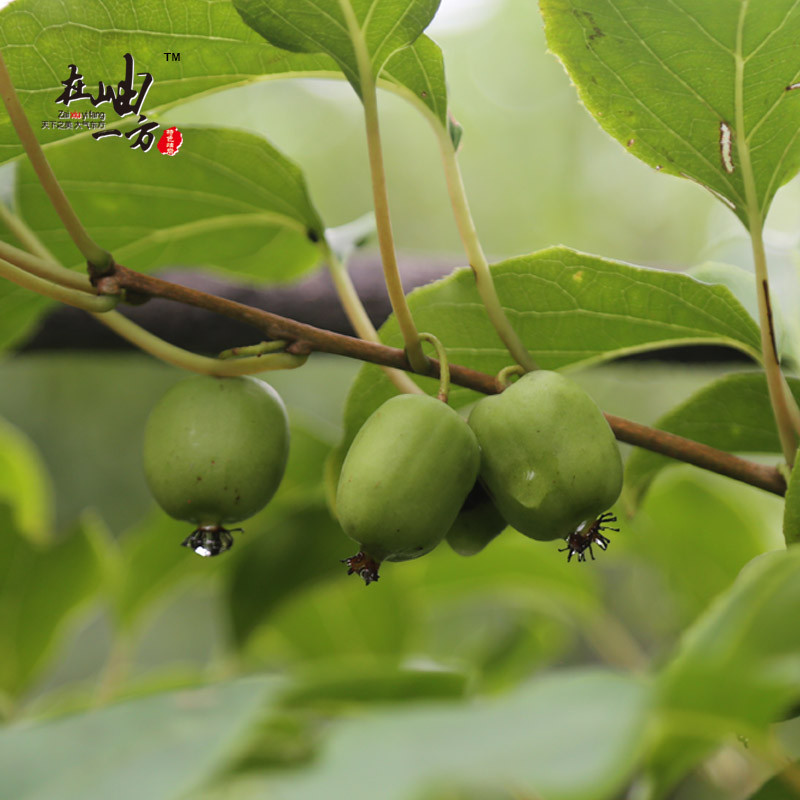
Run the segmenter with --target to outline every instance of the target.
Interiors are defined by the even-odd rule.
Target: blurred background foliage
[[[265,376],[289,406],[293,438],[289,470],[275,501],[250,521],[228,557],[201,561],[178,545],[188,530],[156,509],[145,487],[140,464],[143,423],[156,400],[182,374],[138,355],[7,353],[0,365],[0,539],[0,712],[15,724],[0,731],[0,797],[178,798],[355,797],[503,800],[525,797],[529,767],[546,799],[617,797],[643,752],[647,706],[644,671],[671,662],[683,634],[756,555],[783,548],[780,499],[685,466],[663,471],[635,518],[621,514],[621,531],[596,562],[569,565],[553,544],[530,541],[509,529],[476,558],[462,559],[443,545],[423,560],[384,567],[380,584],[367,590],[338,563],[354,549],[328,512],[323,489],[324,460],[341,435],[343,406],[359,365],[316,354],[302,370]],[[527,0],[450,1],[429,31],[445,51],[452,109],[465,129],[461,162],[479,232],[490,258],[498,259],[559,243],[621,260],[680,270],[714,259],[750,268],[749,243],[738,223],[696,185],[657,175],[604,134],[579,104],[559,63],[546,51],[537,5]],[[359,104],[345,83],[279,80],[214,94],[171,111],[171,124],[223,124],[264,135],[304,169],[316,205],[329,226],[345,223],[370,209],[371,195]],[[382,118],[396,237],[403,252],[424,257],[461,257],[433,137],[409,106],[383,93]],[[709,381],[742,366],[626,362],[574,374],[604,410],[649,424]],[[774,768],[767,753],[709,735],[705,763],[679,782],[671,797],[698,800],[747,798]],[[779,197],[769,220],[768,242],[778,287],[796,278],[796,224],[800,195],[796,180]],[[84,774],[68,765],[79,742],[92,741],[98,766]],[[48,789],[26,777],[42,756],[62,781]],[[797,722],[773,729],[788,754],[800,754]],[[122,740],[104,744],[102,730],[122,731]],[[783,667],[800,669],[789,645]],[[84,712],[127,697],[140,701]],[[13,166],[0,170],[7,193]],[[135,792],[120,779],[135,774]]]

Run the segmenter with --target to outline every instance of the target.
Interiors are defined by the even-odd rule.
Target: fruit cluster
[[[597,406],[577,384],[554,372],[537,371],[526,374],[502,393],[479,400],[466,421],[446,405],[427,396],[407,395],[390,399],[367,420],[352,443],[342,469],[337,494],[337,514],[344,531],[361,545],[361,551],[346,563],[368,583],[377,579],[379,562],[404,560],[426,554],[445,538],[456,552],[468,556],[478,552],[509,525],[531,538],[545,540],[567,539],[568,559],[575,555],[582,561],[594,543],[604,549],[609,541],[601,534],[615,518],[605,512],[618,498],[622,485],[622,462],[614,435]]]
[[[358,554],[346,560],[350,572],[359,574],[367,584],[377,579],[380,562],[411,560],[432,551],[445,537],[455,551],[465,556],[477,553],[509,525],[534,540],[565,540],[569,558],[583,559],[594,543],[605,550],[608,540],[602,533],[615,518],[606,511],[618,499],[622,484],[622,464],[615,438],[600,410],[580,387],[558,373],[540,370],[526,374],[500,394],[479,400],[466,420],[444,402],[426,395],[399,395],[384,403],[363,425],[351,445],[341,470],[336,497],[336,512],[343,530],[361,546]],[[197,377],[175,385],[159,402],[148,420],[144,451],[145,474],[156,500],[169,515],[197,526],[183,543],[202,556],[215,556],[233,546],[232,531],[223,526],[251,517],[271,499],[280,484],[287,460],[289,435],[286,411],[276,391],[257,379]]]

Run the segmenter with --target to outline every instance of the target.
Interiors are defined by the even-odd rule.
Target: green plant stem
[[[110,253],[98,246],[89,235],[78,218],[49,164],[22,107],[13,85],[1,52],[0,53],[0,94],[8,111],[11,121],[42,186],[72,239],[81,253],[99,275],[109,270],[113,260]]]
[[[357,335],[362,339],[374,342],[381,342],[378,334],[367,314],[355,288],[345,265],[325,241],[319,244],[328,264],[332,280],[346,315]],[[382,366],[384,372],[395,387],[402,393],[411,393],[424,394],[423,390],[403,371]]]
[[[84,310],[101,314],[109,311],[115,307],[119,300],[119,296],[113,294],[100,296],[55,284],[49,280],[38,277],[25,270],[18,267],[0,257],[0,276],[7,279],[24,288],[58,301]]]
[[[493,327],[515,361],[527,371],[538,369],[536,364],[512,326],[500,302],[489,266],[478,237],[475,225],[472,217],[456,153],[446,128],[438,123],[434,128],[439,142],[446,182],[454,215],[461,240],[476,282],[477,289]]]
[[[376,83],[367,46],[351,5],[340,0],[339,4],[346,21],[353,43],[359,71],[360,93],[363,107],[377,232],[385,280],[390,301],[404,341],[409,363],[414,371],[423,374],[427,373],[428,365],[415,324],[406,300],[397,264],[391,220],[379,122]]]
[[[239,346],[227,349],[219,353],[217,359],[232,359],[253,356],[261,356],[267,354],[275,353],[285,349],[288,343],[283,340],[277,340],[273,341],[266,341],[253,345]]]
[[[781,371],[775,335],[762,230],[759,221],[751,230],[751,236],[756,275],[762,355],[770,398],[786,462],[789,466],[793,466],[798,445],[798,430],[800,430],[800,412]]]
[[[53,260],[41,258],[0,240],[0,258],[28,273],[51,283],[89,294],[94,294],[94,289],[88,277],[84,275],[65,268]]]
[[[56,259],[43,243],[36,233],[28,226],[20,216],[16,214],[7,206],[3,203],[0,203],[0,222],[4,223],[27,251],[47,261],[58,263]]]
[[[444,403],[448,402],[450,387],[450,375],[449,362],[445,348],[439,339],[431,333],[420,333],[420,338],[432,344],[436,351],[440,366],[440,385],[437,397]]]
[[[734,55],[735,79],[734,101],[735,115],[735,137],[736,149],[745,192],[746,212],[754,260],[762,356],[771,403],[786,463],[793,467],[800,431],[800,411],[781,371],[776,341],[770,294],[766,256],[763,240],[764,218],[758,200],[749,144],[746,134],[744,92],[745,65],[744,48],[744,23],[748,5],[746,1],[741,5],[736,37],[736,49]]]
[[[248,324],[261,331],[270,339],[285,339],[292,342],[286,350],[291,353],[326,352],[405,370],[411,370],[405,351],[380,344],[323,330],[240,303],[169,282],[153,276],[145,275],[115,264],[113,273],[98,280],[97,287],[100,292],[118,293],[122,289],[129,289],[146,297],[158,297],[205,309]],[[786,493],[786,482],[779,469],[744,459],[701,443],[606,413],[605,416],[618,440],[644,448],[754,486],[780,496]],[[450,364],[452,382],[485,394],[499,393],[496,377],[460,365]],[[439,375],[439,362],[430,358],[426,375],[436,379]]]
[[[143,351],[165,362],[187,370],[203,374],[219,376],[234,376],[255,374],[267,371],[298,368],[307,361],[307,355],[295,355],[287,353],[275,353],[237,358],[213,358],[192,353],[169,343],[152,334],[117,312],[93,315],[102,323]]]
[[[401,332],[410,364],[415,371],[424,373],[427,368],[427,361],[424,355],[418,333],[405,297],[397,263],[390,216],[377,109],[377,96],[374,83],[371,78],[367,86],[363,86],[364,92],[363,102],[373,190],[373,196],[379,245],[389,298]]]
[[[511,377],[514,375],[520,376],[525,373],[524,368],[518,364],[516,365],[508,366],[502,369],[497,375],[496,379],[499,387],[504,389],[511,385]]]

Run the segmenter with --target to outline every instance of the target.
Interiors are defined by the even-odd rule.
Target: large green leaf
[[[41,457],[33,445],[23,433],[0,418],[0,501],[10,504],[16,528],[33,541],[47,542],[52,534],[53,514],[53,498],[50,478]]]
[[[556,369],[587,365],[654,348],[703,343],[727,345],[738,349],[758,360],[760,349],[759,331],[754,321],[726,287],[708,285],[683,274],[637,267],[558,247],[493,264],[492,271],[500,300],[522,341],[543,369]],[[479,298],[470,269],[459,269],[444,279],[411,292],[408,300],[418,329],[434,333],[443,342],[452,361],[493,375],[511,361],[490,323]],[[345,445],[372,412],[395,391],[378,367],[365,364],[353,386],[345,414]],[[393,316],[381,329],[381,340],[396,347],[404,346]],[[450,401],[456,408],[478,398],[477,393],[454,386]],[[434,395],[438,383],[422,377],[419,384]]]
[[[669,472],[648,494],[641,511],[635,520],[626,520],[620,535],[614,537],[613,546],[623,548],[626,554],[637,556],[641,564],[659,572],[674,608],[674,612],[661,615],[665,623],[673,621],[677,630],[682,630],[705,610],[714,597],[732,584],[743,567],[753,558],[779,543],[774,524],[780,519],[780,509],[775,509],[774,516],[766,512],[771,497],[753,497],[757,490],[742,491],[741,485],[687,467]]]
[[[679,0],[644,4],[638,0],[542,0],[548,44],[567,68],[585,105],[602,127],[639,158],[660,171],[697,181],[727,203],[746,225],[761,225],[776,190],[800,169],[800,92],[790,90],[800,79],[800,55],[795,44],[800,36],[800,7],[792,0],[752,3],[747,0]]]
[[[333,58],[358,94],[362,93],[363,69],[369,69],[375,78],[387,60],[397,51],[413,43],[422,33],[434,16],[441,0],[234,0],[234,5],[246,23],[273,45],[293,52],[308,53],[325,53]]]
[[[800,794],[797,790],[797,775],[800,768],[800,762],[795,762],[785,769],[787,774],[779,773],[760,787],[756,792],[748,797],[748,800],[787,800],[797,798]]]
[[[796,460],[789,479],[785,499],[785,506],[783,524],[783,533],[787,544],[795,544],[800,542],[800,477],[800,461]]]
[[[658,679],[659,712],[662,720],[660,736],[651,758],[652,772],[661,786],[668,786],[709,750],[732,735],[764,736],[769,724],[800,698],[800,628],[796,623],[800,610],[800,548],[794,547],[787,551],[773,552],[758,557],[744,569],[729,591],[718,597],[702,617],[686,632],[677,656],[667,665]]]
[[[102,578],[97,545],[93,538],[95,531],[88,525],[80,524],[55,544],[48,546],[34,545],[16,530],[8,506],[0,503],[0,550],[3,554],[0,565],[0,691],[15,696],[26,690],[37,676],[58,640],[63,627],[77,608],[93,597],[99,588]]]
[[[90,131],[41,129],[42,121],[55,121],[61,105],[54,104],[69,73],[69,63],[76,63],[89,90],[95,93],[100,80],[113,85],[124,76],[124,53],[133,53],[137,72],[150,72],[155,79],[142,110],[152,119],[162,114],[166,109],[210,92],[259,80],[294,77],[343,77],[334,59],[322,54],[291,53],[271,45],[244,24],[231,3],[208,0],[167,0],[144,7],[136,0],[71,0],[43,4],[37,0],[17,0],[0,12],[0,48],[26,112],[42,144],[49,147],[73,136],[89,137]],[[379,77],[379,84],[406,97],[442,124],[446,124],[446,93],[441,52],[433,42],[423,36],[414,45],[394,54]],[[0,164],[23,153],[7,116],[0,113]],[[94,109],[88,99],[72,102],[70,110],[85,111]],[[183,53],[179,63],[163,53]],[[160,157],[153,149],[148,163]],[[99,144],[121,145],[117,140]],[[117,119],[111,111],[107,120]]]
[[[247,653],[268,666],[273,664],[353,661],[361,663],[400,663],[409,652],[412,639],[420,623],[420,612],[416,604],[416,593],[396,580],[381,580],[380,591],[370,592],[356,579],[345,575],[346,569],[339,562],[339,578],[316,584],[302,592],[290,594],[280,606],[272,611],[268,624],[252,632],[247,642]],[[356,546],[341,533],[340,540],[354,552]]]
[[[642,752],[649,692],[634,679],[597,670],[586,670],[547,675],[502,698],[459,707],[408,704],[405,708],[365,711],[360,717],[340,723],[333,729],[320,759],[304,771],[252,785],[252,793],[243,793],[242,798],[269,796],[279,800],[324,797],[328,800],[370,800],[378,794],[382,800],[407,800],[432,784],[487,789],[506,787],[547,800],[602,800],[616,795]],[[358,777],[365,764],[374,778]]]
[[[182,148],[175,157],[142,160],[143,154],[116,146],[116,141],[73,140],[51,151],[48,158],[84,225],[120,262],[142,270],[169,264],[204,265],[275,281],[291,279],[318,262],[318,251],[310,240],[321,240],[325,228],[312,205],[301,170],[261,137],[242,132],[210,129],[186,129]],[[62,263],[80,266],[82,261],[40,186],[29,163],[18,170],[18,211]]]
[[[232,637],[236,645],[243,646],[260,625],[267,621],[271,613],[280,602],[308,588],[309,584],[333,574],[341,574],[341,559],[351,554],[347,539],[321,502],[270,522],[269,530],[256,533],[232,560],[232,567],[225,584]]]
[[[282,685],[274,678],[257,677],[186,691],[157,695],[45,723],[12,725],[0,730],[0,796],[22,800],[43,800],[48,797],[63,800],[108,800],[109,796],[123,800],[176,800],[193,795],[228,758],[233,748],[237,747]]]
[[[655,427],[729,452],[781,453],[782,449],[775,424],[765,377],[762,373],[751,372],[728,375],[709,384],[656,422]],[[626,498],[633,509],[638,505],[652,482],[661,470],[676,462],[664,456],[642,449],[635,449],[626,466]],[[790,378],[789,383],[796,398],[800,399],[800,380]]]

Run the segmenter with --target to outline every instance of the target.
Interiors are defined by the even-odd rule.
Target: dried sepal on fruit
[[[573,556],[577,556],[577,561],[585,561],[587,548],[593,561],[594,557],[592,545],[596,545],[605,551],[611,540],[600,532],[607,530],[618,532],[619,528],[610,527],[607,523],[617,522],[617,517],[610,512],[606,512],[592,520],[586,520],[574,531],[566,537],[567,546],[559,549],[559,552],[568,552],[567,561],[571,561]]]

